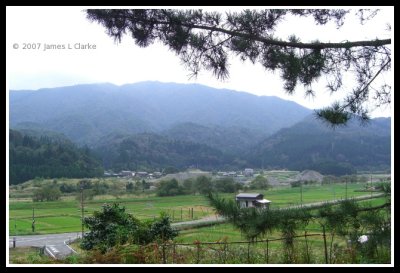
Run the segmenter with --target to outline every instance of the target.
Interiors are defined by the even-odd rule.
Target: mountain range
[[[217,89],[201,85],[152,82],[141,82],[119,86],[111,84],[91,84],[33,90],[10,91],[10,128],[32,135],[48,134],[63,138],[67,138],[78,144],[90,147],[103,161],[103,166],[117,170],[123,169],[142,170],[162,169],[167,166],[175,166],[183,169],[190,166],[195,166],[206,169],[240,169],[245,167],[264,168],[286,168],[295,170],[314,169],[323,173],[336,174],[352,173],[357,170],[386,170],[390,168],[390,153],[391,119],[387,118],[373,119],[366,127],[352,121],[347,126],[333,130],[314,118],[311,110],[293,102],[280,99],[276,97],[258,96],[247,93],[224,89]]]
[[[159,132],[170,129],[180,123],[193,123],[205,126],[235,127],[257,131],[265,136],[271,134],[284,127],[292,126],[312,111],[293,102],[280,99],[276,97],[256,96],[248,93],[222,89],[217,89],[197,84],[185,84],[150,82],[142,82],[118,86],[111,84],[92,84],[34,90],[10,91],[10,125],[14,128],[43,129],[57,131],[62,133],[75,142],[91,146],[103,137],[111,133],[133,134],[147,132]]]

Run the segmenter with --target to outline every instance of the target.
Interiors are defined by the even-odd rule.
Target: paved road
[[[62,258],[71,254],[74,253],[74,250],[66,244],[71,241],[81,237],[81,233],[74,232],[74,233],[51,234],[41,235],[9,236],[9,247],[13,247],[14,237],[16,240],[16,247],[29,247],[27,246],[36,247],[46,247],[45,250],[46,254],[54,258]]]
[[[179,229],[183,229],[191,227],[195,227],[207,225],[211,225],[217,223],[221,223],[227,221],[222,216],[218,216],[215,215],[207,217],[201,219],[189,221],[174,223],[171,224],[171,227],[172,226],[179,230]]]
[[[288,207],[281,208],[279,209],[283,210],[291,208],[297,208],[301,207],[306,208],[313,208],[313,209],[321,207],[327,204],[337,204],[345,200],[346,199],[335,199],[337,200],[321,201],[323,202],[308,203],[301,205],[296,205]],[[383,193],[374,193],[376,194],[371,194],[350,198],[358,201],[372,199],[385,196],[385,194]]]

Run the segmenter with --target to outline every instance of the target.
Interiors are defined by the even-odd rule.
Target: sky
[[[98,24],[88,21],[82,7],[6,7],[7,70],[8,89],[16,90],[25,89],[34,89],[89,83],[107,82],[119,85],[150,80],[165,82],[196,83],[218,88],[224,88],[251,93],[260,96],[275,96],[294,101],[306,107],[313,109],[327,106],[344,96],[344,91],[332,95],[326,90],[324,78],[312,87],[317,91],[317,96],[313,98],[305,97],[303,88],[298,88],[294,95],[287,95],[283,88],[283,83],[279,76],[263,69],[261,65],[244,62],[233,56],[230,60],[230,78],[223,81],[214,78],[210,72],[204,71],[195,79],[189,77],[189,71],[182,65],[178,56],[167,48],[157,43],[143,49],[135,45],[131,37],[125,36],[121,43],[117,43],[105,33],[105,29]],[[295,33],[304,42],[316,39],[325,42],[340,42],[346,40],[384,39],[392,37],[393,33],[386,30],[388,22],[393,27],[394,7],[381,7],[381,12],[374,18],[362,26],[354,16],[348,16],[343,27],[337,30],[334,23],[317,27],[312,19],[289,19],[278,26],[276,33],[281,39]],[[372,117],[391,116],[393,112],[393,105],[372,111]],[[393,71],[383,76],[388,83],[393,83]],[[74,49],[76,43],[83,45],[91,44],[91,49]],[[64,47],[59,49],[43,50],[44,44]],[[223,12],[229,7],[211,7]],[[40,45],[40,49],[26,48]],[[351,87],[351,77],[346,82]]]

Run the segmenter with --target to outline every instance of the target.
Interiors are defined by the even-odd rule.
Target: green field
[[[49,202],[40,202],[22,201],[11,198],[9,208],[9,230],[11,235],[32,234],[31,226],[32,220],[32,208],[35,208],[35,234],[71,232],[80,231],[81,227],[81,210],[80,203],[71,197],[61,201]],[[193,209],[193,219],[198,219],[215,214],[209,205],[207,199],[201,195],[187,195],[168,197],[158,197],[153,195],[141,196],[123,196],[118,199],[112,196],[96,196],[95,200],[88,201],[84,205],[84,210],[85,216],[90,215],[95,211],[101,209],[101,205],[105,203],[117,202],[125,206],[128,212],[141,219],[150,219],[158,216],[163,211],[168,213],[174,222],[186,221],[192,219],[189,210]],[[309,203],[344,198],[346,194],[345,184],[328,185],[318,186],[315,185],[302,187],[302,197],[303,203]],[[292,205],[300,204],[300,188],[280,187],[262,192],[265,198],[272,201],[271,207],[282,207]],[[368,192],[358,192],[354,190],[365,189],[365,184],[349,184],[347,186],[347,197],[349,198],[364,195],[368,195]],[[234,199],[235,194],[221,194],[222,197]]]

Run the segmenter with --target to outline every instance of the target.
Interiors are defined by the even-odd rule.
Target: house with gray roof
[[[270,205],[271,201],[264,198],[263,194],[257,193],[241,193],[237,195],[236,196],[236,202],[239,204],[240,208],[247,208],[251,207],[262,208],[269,208],[269,203]]]

